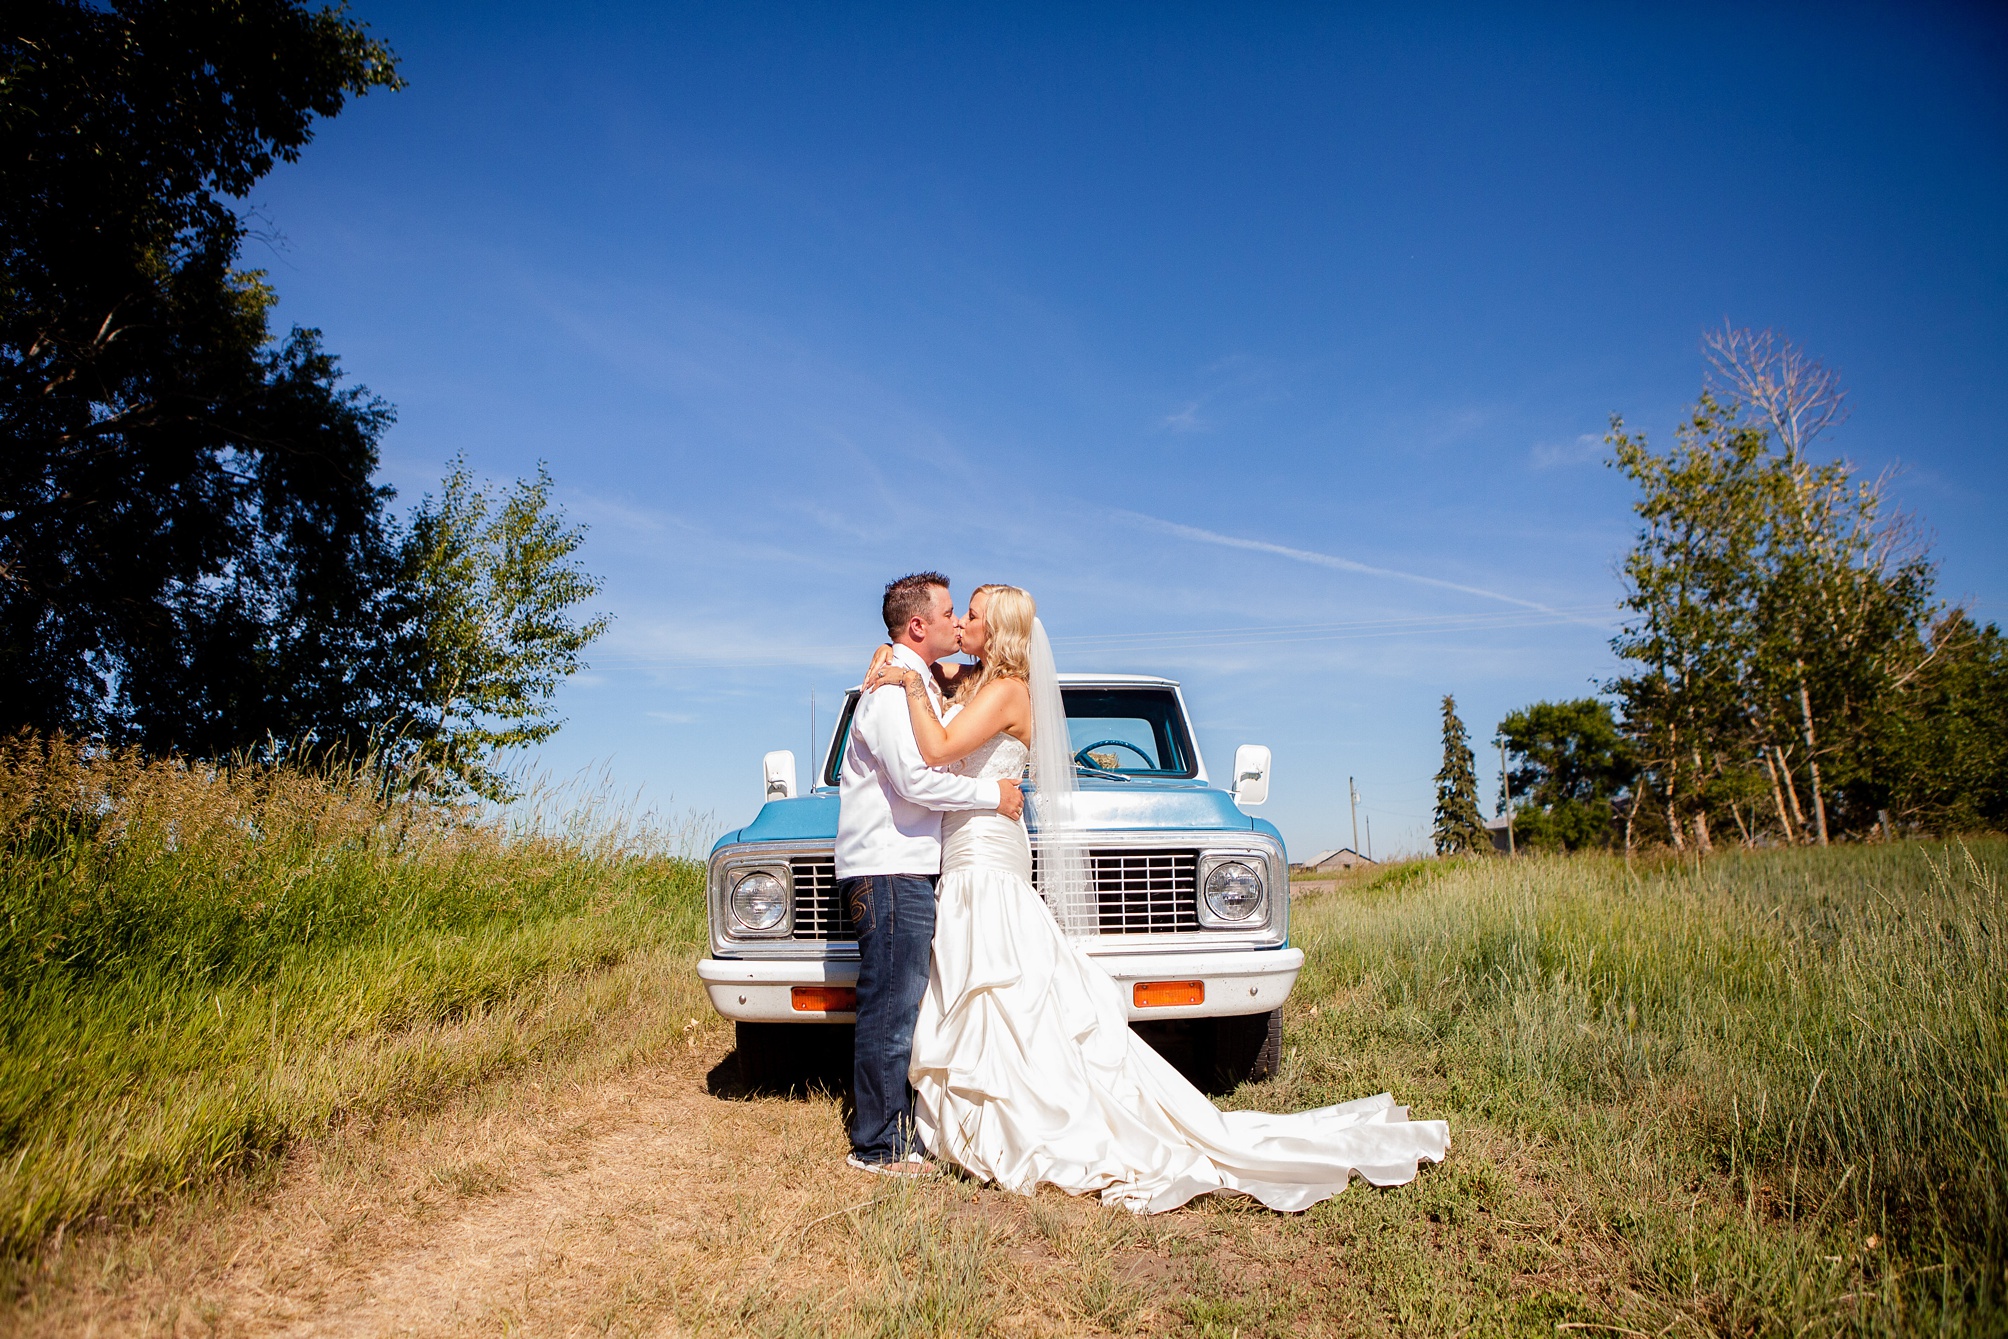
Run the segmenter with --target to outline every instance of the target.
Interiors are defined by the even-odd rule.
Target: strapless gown
[[[1208,1192],[1242,1192],[1277,1210],[1300,1211],[1343,1190],[1355,1173],[1377,1186],[1409,1182],[1423,1158],[1441,1162],[1450,1144],[1445,1123],[1411,1120],[1386,1094],[1292,1115],[1221,1111],[1129,1028],[1120,988],[1063,934],[1031,882],[1031,854],[1025,827],[990,811],[944,816],[943,855],[929,983],[921,1005],[910,1069],[918,1128],[928,1152],[1004,1189],[1030,1195],[1042,1182],[1142,1213],[1166,1212]],[[1001,732],[963,761],[960,771],[985,778],[1018,777],[1028,761],[1027,747]]]

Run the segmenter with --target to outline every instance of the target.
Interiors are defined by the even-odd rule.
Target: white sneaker
[[[847,1158],[847,1166],[877,1175],[903,1178],[913,1178],[927,1175],[930,1169],[924,1158],[918,1152],[910,1153],[903,1160],[883,1162],[869,1162],[852,1153]]]

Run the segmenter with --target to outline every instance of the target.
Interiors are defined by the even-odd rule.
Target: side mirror
[[[1234,781],[1232,793],[1237,805],[1248,807],[1262,805],[1267,799],[1272,758],[1270,749],[1265,746],[1248,744],[1237,747],[1234,763]]]
[[[764,800],[792,798],[797,795],[796,762],[794,754],[788,750],[768,752],[763,758]]]

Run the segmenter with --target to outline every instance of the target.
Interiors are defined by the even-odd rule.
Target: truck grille
[[[1196,911],[1197,851],[1117,849],[1091,849],[1090,859],[1100,912],[1099,932],[1103,934],[1151,934],[1199,930]]]
[[[833,861],[798,858],[790,862],[794,889],[794,938],[800,940],[855,940],[857,931],[844,900],[838,893]]]
[[[1089,851],[1099,905],[1101,934],[1159,934],[1200,930],[1196,912],[1198,851],[1106,848]],[[837,887],[833,861],[799,857],[791,862],[794,888],[794,939],[817,941],[847,941],[856,939],[855,925]],[[1038,854],[1034,849],[1034,874],[1037,878]]]

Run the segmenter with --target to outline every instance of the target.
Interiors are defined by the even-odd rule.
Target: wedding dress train
[[[1377,1186],[1405,1183],[1416,1176],[1419,1159],[1442,1160],[1450,1142],[1443,1121],[1414,1121],[1386,1094],[1290,1115],[1222,1111],[1129,1029],[1119,987],[1065,936],[1032,884],[1029,842],[1022,824],[988,811],[946,815],[930,977],[916,1032],[910,1073],[920,1134],[929,1152],[1005,1189],[1027,1194],[1045,1182],[1144,1214],[1166,1211],[1211,1192],[1242,1192],[1277,1210],[1302,1210],[1343,1190],[1355,1172]],[[1025,745],[1001,733],[964,759],[964,773],[990,778],[1021,775],[1028,757]]]

